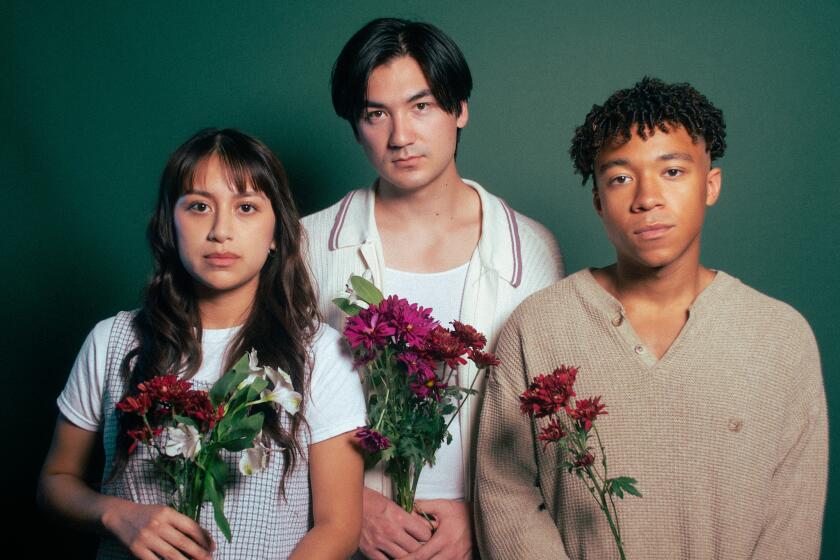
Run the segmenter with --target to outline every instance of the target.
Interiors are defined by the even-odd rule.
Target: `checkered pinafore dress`
[[[203,504],[200,515],[199,524],[210,533],[217,547],[213,558],[238,559],[287,558],[311,526],[308,472],[308,435],[304,428],[298,432],[302,451],[294,470],[289,473],[285,485],[285,498],[279,493],[284,461],[281,453],[272,453],[268,467],[264,472],[247,477],[240,473],[238,467],[240,454],[223,450],[222,455],[229,466],[229,480],[225,495],[224,510],[232,531],[232,542],[228,543],[215,523],[212,504],[208,502]],[[140,445],[130,457],[124,472],[112,481],[106,483],[114,455],[118,426],[115,407],[126,391],[126,380],[121,376],[120,367],[123,358],[136,343],[132,325],[133,313],[121,312],[117,316],[111,332],[107,350],[106,377],[103,398],[105,468],[101,493],[145,504],[167,504],[167,498],[150,463],[152,454],[146,446]],[[102,559],[133,558],[130,553],[114,536],[108,535],[102,538],[97,558]],[[289,416],[283,413],[281,421],[284,428],[289,429]],[[209,390],[211,385],[195,382],[195,389]]]

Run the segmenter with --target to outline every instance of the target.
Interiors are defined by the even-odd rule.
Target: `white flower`
[[[273,389],[264,391],[261,396],[262,402],[273,402],[278,404],[290,414],[294,414],[298,411],[302,397],[300,393],[294,391],[290,376],[280,368],[275,369],[267,366],[264,369],[269,379],[273,384]]]
[[[365,309],[369,307],[368,303],[358,297],[358,295],[353,288],[350,279],[356,274],[351,274],[346,283],[344,292],[338,297],[347,297],[349,304]],[[372,275],[369,270],[364,272],[363,277],[372,282]]]
[[[237,387],[237,391],[253,383],[256,379],[264,377],[264,373],[263,368],[258,365],[257,354],[257,349],[253,349],[248,353],[249,359],[249,368],[251,372]]]
[[[174,428],[171,427],[166,429],[166,443],[164,451],[167,456],[174,457],[180,454],[193,461],[201,448],[201,440],[200,435],[196,428],[190,425],[180,423]]]
[[[267,467],[268,459],[268,450],[260,444],[256,444],[254,448],[243,450],[239,463],[239,469],[242,474],[248,476],[261,472]]]

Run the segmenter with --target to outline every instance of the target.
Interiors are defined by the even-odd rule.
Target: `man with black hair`
[[[578,174],[593,179],[593,202],[616,252],[616,263],[601,269],[585,269],[528,298],[512,315],[500,336],[496,351],[501,363],[488,380],[477,445],[476,528],[482,555],[489,558],[619,558],[608,523],[581,479],[557,466],[563,461],[561,450],[538,439],[548,429],[549,417],[534,421],[521,413],[518,398],[538,374],[548,374],[563,364],[579,368],[575,390],[579,397],[601,395],[610,415],[598,419],[600,438],[608,452],[610,474],[635,476],[643,497],[617,500],[621,535],[628,558],[670,559],[818,558],[827,475],[827,422],[825,396],[816,341],[805,319],[791,307],[758,292],[725,273],[700,264],[701,233],[706,209],[717,201],[721,187],[721,170],[710,163],[725,153],[725,129],[722,113],[692,86],[645,78],[633,87],[616,92],[601,106],[594,106],[572,140],[571,156]]]
[[[332,99],[337,114],[348,121],[377,175],[372,188],[352,191],[333,206],[303,219],[309,238],[310,264],[320,290],[320,310],[327,323],[340,329],[344,315],[330,301],[343,291],[350,274],[367,275],[386,294],[395,294],[433,309],[433,315],[444,325],[456,319],[472,325],[487,336],[489,349],[494,347],[497,333],[512,310],[528,295],[555,282],[563,275],[559,251],[551,234],[538,223],[518,213],[474,182],[460,178],[455,159],[457,144],[469,117],[468,100],[473,85],[469,68],[458,46],[438,28],[426,23],[387,18],[370,21],[347,42],[335,64],[332,77]],[[406,513],[389,499],[392,487],[380,468],[367,473],[361,551],[370,558],[469,558],[473,555],[471,512],[472,473],[478,397],[470,397],[462,409],[458,421],[451,424],[452,443],[438,449],[435,467],[424,467],[417,488],[418,507],[435,518],[435,532],[420,515]],[[478,373],[472,365],[457,369],[457,383],[467,388]]]

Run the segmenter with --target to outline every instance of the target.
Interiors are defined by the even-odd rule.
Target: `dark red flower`
[[[374,453],[388,448],[391,444],[387,437],[376,431],[367,427],[358,427],[355,437],[359,439],[359,443],[362,448],[370,453]]]
[[[587,452],[585,455],[579,457],[574,461],[573,465],[577,468],[584,468],[590,466],[594,463],[594,456],[590,453]]]
[[[179,379],[177,375],[171,374],[157,376],[145,382],[139,383],[137,387],[139,392],[148,394],[151,399],[165,405],[169,405],[180,400],[192,387],[192,383],[188,381]]]
[[[482,350],[486,344],[486,337],[470,325],[462,323],[458,321],[453,321],[453,334],[463,342],[467,346],[475,350]]]
[[[152,405],[152,401],[148,393],[142,393],[132,396],[127,396],[115,406],[124,413],[143,415],[148,412]]]
[[[533,379],[528,389],[519,397],[521,411],[538,418],[550,415],[562,409],[571,397],[576,396],[573,388],[578,368],[562,366],[548,375],[539,375]]]
[[[467,363],[463,357],[467,352],[468,349],[460,339],[456,337],[449,331],[443,327],[438,326],[430,332],[426,340],[426,352],[435,360],[444,361],[451,369]]]
[[[558,418],[552,418],[548,425],[542,428],[540,433],[538,436],[538,440],[545,442],[544,447],[547,447],[550,443],[559,441],[567,435],[563,429],[563,427],[557,419]]]
[[[609,414],[604,410],[606,405],[600,404],[600,396],[589,399],[578,399],[575,403],[575,410],[567,406],[566,411],[569,416],[578,423],[578,425],[586,431],[590,430],[595,419],[600,415],[604,415]]]
[[[474,349],[469,352],[470,358],[479,369],[484,369],[493,366],[498,366],[500,362],[493,353],[487,352],[483,352]]]

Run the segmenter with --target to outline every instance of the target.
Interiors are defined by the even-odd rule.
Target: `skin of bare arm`
[[[361,528],[362,507],[363,467],[362,455],[355,442],[354,432],[348,432],[310,446],[309,466],[313,506],[314,526],[299,543],[291,555],[289,560],[300,560],[309,558],[330,559],[346,559],[357,550]]]

